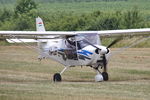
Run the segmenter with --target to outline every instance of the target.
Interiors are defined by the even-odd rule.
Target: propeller
[[[104,72],[107,72],[107,62],[106,55],[109,51],[108,47],[109,48],[112,47],[114,45],[119,42],[122,38],[120,37],[116,39],[112,42],[106,47],[108,51],[107,52],[106,54],[103,54],[102,58],[103,58],[102,62],[103,61]],[[100,51],[102,50],[98,47],[89,42],[87,39],[84,39],[83,41],[96,48],[96,51],[94,51],[98,54],[99,49]]]
[[[107,72],[107,63],[106,54],[103,54],[103,62],[104,72]],[[120,37],[116,39],[107,46],[107,49],[111,47],[117,43],[123,38]]]
[[[99,46],[94,45],[86,39],[82,40],[83,41],[96,48],[95,52],[98,54],[99,54],[99,51],[103,52],[103,55],[102,58],[103,67],[103,71],[102,75],[104,80],[107,81],[108,79],[107,66],[107,61],[106,54],[110,53],[109,52],[109,48],[111,47],[120,41],[122,38],[121,39],[120,37],[116,39],[112,42],[106,47],[104,47],[104,49],[107,49],[107,52],[104,52],[103,51],[103,46],[101,47],[97,47]],[[97,67],[97,69],[98,69],[98,68]]]
[[[116,39],[111,43],[106,47],[109,48],[113,46],[115,44],[119,42],[122,38],[118,38]]]

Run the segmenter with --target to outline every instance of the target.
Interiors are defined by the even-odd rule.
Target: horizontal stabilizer
[[[7,42],[12,43],[22,43],[31,42],[32,43],[37,42],[37,40],[31,39],[7,39],[6,38]]]

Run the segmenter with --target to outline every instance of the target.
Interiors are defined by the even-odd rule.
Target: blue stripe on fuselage
[[[93,53],[86,50],[81,50],[83,51],[78,51],[78,53],[83,55],[88,56],[89,54],[92,55]]]

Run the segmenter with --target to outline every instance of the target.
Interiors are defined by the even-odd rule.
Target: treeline
[[[16,6],[12,12],[12,10],[10,11],[6,9],[0,10],[0,30],[35,30],[35,19],[38,15],[39,16],[44,20],[45,24],[47,30],[64,31],[68,31],[87,30],[106,30],[121,29],[140,28],[150,27],[150,21],[146,20],[142,15],[142,13],[135,9],[133,9],[129,11],[123,11],[125,12],[119,11],[108,13],[101,11],[97,11],[90,13],[86,14],[86,13],[78,15],[72,12],[57,12],[53,14],[46,14],[37,10],[37,5],[34,1],[30,0],[21,0],[17,2]]]
[[[141,16],[140,12],[135,9],[134,10],[123,12],[117,11],[113,13],[107,13],[99,11],[96,11],[92,13],[88,14],[77,15],[70,13],[61,12],[58,14],[53,15],[49,16],[43,16],[46,22],[46,26],[48,30],[62,30],[69,31],[86,30],[107,30],[122,29],[139,28],[150,27],[150,22],[145,20],[144,17]]]

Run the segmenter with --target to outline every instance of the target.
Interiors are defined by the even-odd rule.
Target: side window
[[[67,37],[66,40],[66,44],[68,48],[72,49],[76,49],[76,43],[75,36],[70,36],[72,37]]]

